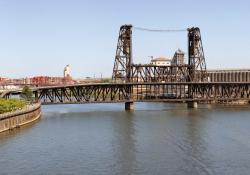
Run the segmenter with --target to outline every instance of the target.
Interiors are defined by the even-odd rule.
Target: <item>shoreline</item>
[[[25,125],[29,123],[33,122],[40,118],[42,113],[41,112],[41,103],[35,103],[37,104],[28,105],[23,109],[10,112],[5,112],[7,113],[0,114],[0,133],[6,131],[11,130],[15,128],[19,128],[20,126]]]

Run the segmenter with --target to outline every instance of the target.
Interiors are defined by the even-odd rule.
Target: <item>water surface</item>
[[[0,174],[84,174],[89,175],[136,174],[150,175],[155,174],[177,174],[181,175],[188,174],[216,174],[220,175],[249,174],[250,170],[250,107],[237,107],[200,105],[198,109],[187,109],[185,104],[151,103],[136,103],[134,112],[127,112],[123,110],[125,104],[99,104],[43,106],[43,117],[36,122],[10,132],[0,133]]]

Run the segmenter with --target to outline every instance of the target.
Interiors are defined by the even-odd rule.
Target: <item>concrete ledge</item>
[[[6,131],[11,129],[16,128],[21,126],[32,122],[40,118],[41,114],[41,104],[39,103],[35,103],[37,104],[28,105],[23,109],[14,111],[12,112],[5,113],[0,115],[0,132]]]

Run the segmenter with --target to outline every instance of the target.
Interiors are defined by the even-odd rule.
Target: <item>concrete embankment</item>
[[[23,109],[5,113],[4,114],[0,114],[0,132],[6,131],[11,129],[19,127],[26,124],[34,121],[41,117],[41,104],[39,103],[35,103],[37,104],[28,105],[25,107]]]

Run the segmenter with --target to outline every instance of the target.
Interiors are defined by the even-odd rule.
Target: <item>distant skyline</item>
[[[62,76],[64,67],[69,63],[71,67],[71,73],[74,78],[83,78],[88,76],[105,77],[111,76],[112,72],[116,48],[119,29],[122,24],[131,24],[135,26],[156,29],[185,29],[189,27],[196,26],[201,29],[202,38],[206,61],[208,69],[225,68],[250,68],[250,25],[249,21],[250,17],[250,2],[245,0],[231,1],[222,0],[218,1],[213,0],[209,1],[193,0],[188,1],[180,0],[171,1],[169,0],[136,1],[130,0],[125,1],[117,0],[106,0],[101,2],[97,0],[41,0],[0,0],[0,58],[1,62],[0,77],[17,78],[44,75],[51,76]],[[175,51],[179,48],[187,53],[187,33],[151,33],[135,30],[133,33],[133,54],[135,63],[146,63],[150,62],[150,56],[156,57],[161,56],[172,57]]]

